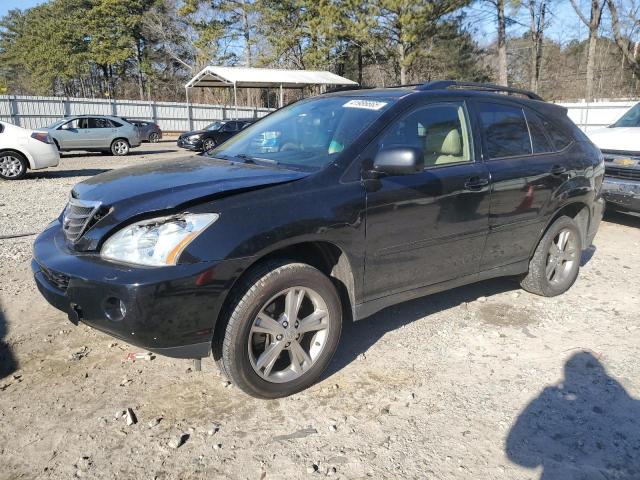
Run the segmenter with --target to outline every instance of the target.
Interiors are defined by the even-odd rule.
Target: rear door
[[[91,148],[108,148],[110,145],[110,141],[115,132],[115,128],[110,121],[111,120],[101,117],[92,117],[88,119],[89,125],[88,141]]]
[[[425,167],[423,171],[408,175],[390,176],[365,180],[367,200],[365,290],[365,301],[477,273],[488,228],[489,198],[489,178],[487,168],[479,159],[475,149],[466,103],[458,101],[421,104],[395,120],[365,152],[363,166],[370,165],[377,153],[386,148],[403,146],[421,149],[424,153]]]
[[[488,101],[476,101],[475,105],[483,141],[483,155],[491,176],[492,185],[489,224],[490,229],[480,270],[487,270],[527,260],[547,220],[548,206],[553,194],[567,178],[568,172],[562,153],[555,152],[547,135],[540,116],[531,109],[516,102],[494,100]]]

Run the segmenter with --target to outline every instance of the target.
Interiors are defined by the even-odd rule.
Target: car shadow
[[[623,212],[613,210],[609,208],[605,212],[603,220],[609,222],[618,224],[634,228],[640,228],[640,214]]]
[[[29,172],[26,176],[30,178],[49,179],[61,178],[82,177],[92,176],[112,170],[110,169],[102,169],[88,168],[86,169],[56,170],[37,171]]]
[[[4,312],[3,313],[1,302],[0,305],[0,379],[2,379],[14,372],[17,368],[17,362],[14,357],[9,346],[8,346],[4,340],[7,332],[6,319]]]
[[[589,351],[581,351],[571,356],[564,365],[564,378],[556,385],[546,387],[519,415],[506,438],[505,448],[508,458],[515,463],[526,468],[542,468],[540,480],[612,479],[630,480],[640,478],[640,400],[633,398],[616,379],[608,375],[603,364]]]
[[[434,313],[449,309],[466,302],[471,302],[481,297],[488,297],[495,294],[521,289],[518,282],[509,277],[500,278],[487,280],[405,302],[387,308],[371,316],[356,322],[348,321],[343,324],[343,329],[339,345],[331,363],[323,375],[323,379],[328,378],[354,361],[360,354],[364,353],[382,337],[387,333]]]

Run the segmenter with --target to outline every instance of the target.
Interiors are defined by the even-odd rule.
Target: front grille
[[[605,176],[623,179],[634,180],[640,180],[640,169],[636,169],[628,168],[613,166],[606,165],[605,170]]]
[[[79,200],[74,198],[70,198],[63,215],[63,230],[68,240],[76,242],[93,222],[97,211],[100,206],[100,202],[95,202]]]
[[[66,275],[46,268],[40,265],[40,269],[46,279],[54,286],[59,290],[66,291],[68,287],[70,278]]]

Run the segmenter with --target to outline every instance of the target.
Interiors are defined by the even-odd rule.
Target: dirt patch
[[[479,307],[477,315],[480,321],[490,325],[501,326],[525,326],[533,324],[537,321],[535,312],[525,307],[512,305],[507,303],[486,303]]]

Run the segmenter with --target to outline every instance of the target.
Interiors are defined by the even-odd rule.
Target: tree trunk
[[[363,58],[362,47],[358,44],[357,51],[358,75],[358,83],[361,87],[362,86],[363,78]]]
[[[402,41],[400,40],[397,47],[398,51],[398,57],[400,72],[400,84],[404,86],[407,82],[407,71],[405,63],[405,47]]]
[[[595,57],[597,40],[597,31],[590,31],[589,37],[588,50],[587,60],[586,79],[586,101],[589,102],[593,101],[593,94],[594,72]]]
[[[498,83],[501,85],[508,86],[507,60],[506,37],[506,28],[505,5],[504,0],[497,0],[496,2],[498,22]]]

